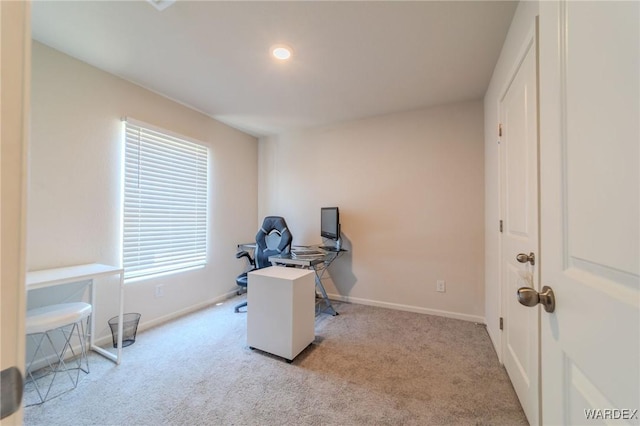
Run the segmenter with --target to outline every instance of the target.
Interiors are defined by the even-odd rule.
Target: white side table
[[[26,277],[26,290],[29,291],[44,288],[89,280],[91,284],[89,288],[90,290],[90,302],[93,308],[91,313],[90,330],[90,348],[105,357],[119,365],[121,361],[122,347],[124,299],[124,269],[114,266],[95,263],[51,269],[27,272]],[[96,303],[95,298],[96,292],[94,288],[94,279],[116,274],[120,275],[119,296],[118,333],[117,349],[115,354],[94,344],[95,336],[95,311]]]
[[[315,339],[315,287],[313,271],[295,268],[272,266],[248,273],[247,312],[247,343],[249,347],[258,349],[284,358],[290,362]]]

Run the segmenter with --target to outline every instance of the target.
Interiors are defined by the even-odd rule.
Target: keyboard
[[[323,256],[325,253],[322,251],[310,249],[293,249],[291,253],[295,256]]]

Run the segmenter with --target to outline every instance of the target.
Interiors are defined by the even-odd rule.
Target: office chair
[[[253,259],[247,251],[241,250],[235,255],[238,259],[246,257],[250,265],[251,269],[241,274],[236,279],[237,286],[247,287],[248,279],[248,272],[270,266],[269,257],[275,255],[289,252],[292,241],[292,236],[288,229],[285,218],[277,216],[268,216],[264,218],[262,226],[256,235],[256,246]],[[238,313],[240,308],[247,306],[246,301],[235,306],[234,312]]]

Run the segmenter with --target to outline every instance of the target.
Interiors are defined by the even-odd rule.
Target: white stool
[[[81,302],[51,305],[27,311],[26,332],[27,336],[36,346],[26,368],[27,380],[25,387],[32,385],[36,390],[39,401],[31,403],[25,400],[26,406],[44,403],[47,400],[53,398],[77,387],[80,371],[89,373],[89,368],[87,354],[87,340],[89,320],[92,310],[92,305]],[[62,378],[56,382],[59,373],[66,373],[71,382],[71,387],[60,386]],[[72,345],[72,339],[75,334],[80,346],[80,352],[78,356]],[[34,363],[39,363],[44,360],[45,364],[43,368],[36,369]],[[65,362],[67,350],[71,350],[70,359]],[[54,383],[57,389],[51,394]],[[72,370],[77,370],[74,378],[72,374]],[[63,338],[55,339],[58,334]],[[62,346],[59,351],[56,347]]]

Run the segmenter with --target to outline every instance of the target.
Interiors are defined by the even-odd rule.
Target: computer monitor
[[[338,207],[321,207],[321,236],[325,238],[337,241],[340,239],[340,232],[339,211]]]

